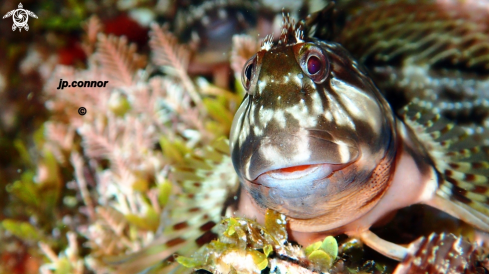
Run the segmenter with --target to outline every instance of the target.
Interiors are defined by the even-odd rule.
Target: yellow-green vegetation
[[[305,250],[306,256],[317,269],[330,269],[338,255],[338,245],[336,239],[331,236],[327,236],[322,242],[320,241],[310,245]]]
[[[246,271],[250,273],[259,273],[269,265],[268,258],[273,253],[281,253],[287,250],[286,243],[287,236],[285,216],[271,210],[267,210],[265,226],[263,226],[256,222],[243,218],[225,218],[217,228],[219,238],[204,246],[196,254],[191,257],[187,257],[181,256],[176,259],[179,263],[187,267],[197,269],[205,269],[212,272],[225,273],[241,272]]]
[[[216,273],[259,273],[269,266],[271,273],[278,273],[276,269],[287,269],[287,272],[299,269],[307,272],[312,270],[329,271],[338,255],[338,245],[334,237],[330,236],[326,237],[324,241],[315,243],[304,249],[287,243],[286,219],[284,215],[271,210],[267,210],[265,224],[261,225],[255,221],[244,218],[225,218],[215,230],[219,237],[201,248],[197,253],[190,257],[181,256],[176,259],[183,266],[194,269],[204,269]]]

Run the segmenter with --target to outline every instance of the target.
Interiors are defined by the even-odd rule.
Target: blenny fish
[[[369,230],[373,225],[385,222],[397,210],[415,204],[429,205],[462,220],[481,231],[489,232],[489,153],[485,120],[489,111],[486,84],[489,74],[489,40],[486,21],[488,10],[478,9],[475,18],[468,15],[473,10],[466,1],[344,1],[336,11],[332,4],[296,24],[285,14],[281,34],[276,42],[271,34],[264,41],[259,51],[244,65],[241,82],[247,93],[234,118],[229,141],[231,156],[227,155],[226,141],[222,141],[198,155],[189,155],[188,166],[174,169],[174,177],[181,185],[182,193],[176,197],[162,236],[153,246],[124,260],[120,273],[134,273],[141,264],[171,259],[174,252],[188,256],[217,236],[214,228],[223,216],[245,216],[263,223],[266,209],[272,209],[287,216],[289,240],[306,246],[329,235],[345,234],[359,239],[381,254],[402,262],[396,273],[413,273],[441,269],[454,272],[473,270],[475,247],[450,236],[433,236],[414,243],[408,248],[381,239]],[[452,245],[462,259],[451,260],[444,268],[436,265],[453,255],[452,248],[434,252],[444,245]],[[432,251],[436,258],[422,256]]]
[[[281,35],[277,43],[269,36],[260,49],[245,65],[242,75],[242,82],[247,93],[234,118],[230,139],[232,161],[241,183],[239,211],[248,217],[263,220],[265,209],[272,209],[288,216],[291,238],[304,246],[330,235],[345,234],[360,239],[375,250],[393,259],[400,260],[406,258],[406,249],[383,240],[371,232],[370,228],[396,210],[414,204],[426,204],[445,212],[483,231],[489,231],[488,149],[484,142],[486,137],[472,125],[458,126],[437,106],[439,97],[415,93],[406,97],[410,99],[406,104],[398,103],[396,110],[386,99],[387,89],[381,91],[363,63],[357,61],[339,41],[353,38],[332,33],[333,5],[297,24],[285,17]],[[407,45],[398,49],[402,54],[391,48],[383,49],[383,42],[378,42],[372,46],[367,43],[356,52],[367,51],[360,56],[373,68],[379,63],[388,68],[390,59],[369,58],[375,51],[386,52],[400,64],[413,64],[422,57],[408,54],[414,46]],[[442,51],[444,44],[433,38],[434,42],[428,43],[418,42],[419,53],[432,62],[424,65],[432,73],[452,55]],[[472,59],[469,73],[459,72],[465,83],[472,83],[488,72],[489,68]],[[421,40],[427,30],[411,28],[403,34],[414,40]],[[462,39],[465,33],[453,32],[451,39]],[[461,47],[457,49],[462,52],[454,62],[466,57]],[[417,19],[415,15],[406,15],[406,21]],[[379,27],[379,35],[390,26]],[[444,92],[443,85],[438,85],[438,93]],[[422,2],[422,7],[435,7],[435,1],[431,6]],[[484,92],[472,89],[471,94]],[[469,87],[459,93],[468,93]],[[439,9],[443,21],[444,11]],[[373,13],[371,17],[382,15]]]

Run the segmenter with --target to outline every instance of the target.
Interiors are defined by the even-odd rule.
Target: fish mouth
[[[247,181],[244,185],[258,204],[282,213],[292,218],[305,219],[313,218],[324,214],[330,209],[316,206],[326,204],[330,206],[327,202],[337,191],[338,186],[336,183],[338,175],[342,179],[344,175],[342,169],[347,168],[350,164],[340,164],[304,162],[291,166],[281,166],[277,168],[263,172],[253,181]]]
[[[292,166],[271,170],[263,173],[256,178],[252,183],[272,188],[283,187],[286,185],[307,182],[318,181],[327,178],[332,175],[334,171],[344,168],[346,164],[334,164],[325,163],[321,164],[309,164]]]
[[[341,165],[350,164],[356,161],[360,156],[360,150],[358,142],[353,138],[348,138],[341,135],[324,130],[300,129],[296,132],[287,132],[275,134],[271,137],[256,138],[253,142],[245,143],[240,146],[234,146],[231,152],[235,169],[242,180],[250,181],[254,181],[260,176],[267,172],[274,173],[278,179],[285,179],[305,175],[309,170],[311,173],[316,165],[329,164],[333,168],[337,165]],[[292,169],[292,167],[304,166],[301,168]]]

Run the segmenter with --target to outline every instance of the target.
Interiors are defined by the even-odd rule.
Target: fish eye
[[[255,74],[256,64],[256,59],[254,55],[252,58],[247,61],[244,67],[242,74],[242,81],[243,85],[248,93],[249,93],[249,91],[252,79]]]
[[[329,73],[329,62],[328,58],[320,48],[313,44],[306,44],[300,51],[299,56],[299,62],[305,74],[310,78],[316,83],[319,84],[323,83],[326,79]]]
[[[314,56],[310,56],[308,60],[307,61],[307,69],[309,73],[309,74],[313,75],[317,73],[318,73],[321,68],[321,62],[318,57]]]

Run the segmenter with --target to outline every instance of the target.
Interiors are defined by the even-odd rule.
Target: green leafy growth
[[[305,251],[307,257],[311,262],[314,266],[322,270],[322,271],[326,271],[331,268],[334,262],[338,255],[338,245],[336,239],[331,236],[327,236],[322,242],[320,241],[312,244],[307,247]]]
[[[110,99],[108,106],[111,111],[115,114],[120,117],[124,116],[131,108],[131,106],[126,96],[124,96],[118,93],[113,93],[113,94]]]
[[[25,241],[37,242],[38,241],[42,238],[40,233],[38,233],[37,229],[29,223],[27,222],[18,221],[10,219],[6,219],[1,222],[1,223],[4,229],[8,231],[14,235]]]
[[[332,256],[335,260],[338,255],[338,244],[336,240],[333,236],[329,236],[325,238],[320,247],[320,249],[324,251],[328,254]]]
[[[313,264],[318,268],[322,270],[331,268],[332,264],[333,264],[334,260],[329,254],[321,250],[316,250],[311,253],[308,257],[308,258],[311,262]]]
[[[268,262],[267,255],[255,250],[248,251],[250,252],[253,259],[253,260],[259,270],[263,270],[264,269],[268,266]]]
[[[59,167],[56,159],[52,153],[46,150],[44,152],[42,157],[37,164],[39,166],[45,167],[47,172],[45,178],[39,178],[43,180],[39,182],[44,188],[52,188],[57,192],[61,189],[61,184],[59,171]]]
[[[158,193],[159,193],[158,197],[158,201],[160,205],[165,206],[168,202],[172,192],[172,184],[170,181],[166,180],[165,179],[162,183],[158,184]]]
[[[306,251],[306,256],[308,256],[313,252],[319,249],[322,243],[323,242],[319,241],[317,242],[316,242],[312,244],[307,247],[306,246],[305,253]]]
[[[70,274],[74,272],[74,270],[71,263],[68,258],[64,257],[61,257],[56,263],[56,268],[54,273],[57,274]]]
[[[26,172],[22,174],[22,179],[6,186],[7,191],[15,196],[23,202],[26,205],[33,207],[39,207],[40,205],[41,198],[38,193],[38,185],[33,182],[32,177],[34,176],[32,172]]]
[[[159,218],[155,211],[150,209],[147,213],[147,215],[142,217],[134,214],[129,214],[125,215],[126,220],[131,224],[134,225],[140,229],[152,231],[156,231],[158,227],[159,222]]]
[[[35,20],[34,23],[39,25],[43,28],[50,30],[57,30],[64,31],[79,30],[81,25],[82,21],[86,19],[86,9],[83,1],[77,0],[67,0],[68,7],[64,6],[69,13],[60,13],[58,9],[60,7],[51,1],[46,1],[41,4],[41,7],[45,14],[49,16],[43,16],[43,20]]]
[[[131,184],[133,190],[140,192],[145,192],[147,191],[149,187],[149,183],[147,179],[142,177],[137,177],[136,180],[133,181],[132,186]]]
[[[240,225],[239,224],[238,221],[234,218],[229,218],[228,221],[228,226],[225,232],[224,232],[226,236],[230,237],[234,235],[236,231],[236,226]]]
[[[218,239],[204,246],[195,254],[191,257],[185,257],[181,256],[176,259],[180,264],[186,267],[196,269],[205,269],[212,272],[231,273],[235,271],[239,273],[258,273],[266,268],[269,264],[268,257],[275,252],[285,250],[285,241],[287,238],[285,216],[267,209],[265,221],[266,225],[264,227],[255,221],[244,218],[228,218],[222,221],[218,228],[220,230]],[[244,261],[248,261],[251,257],[254,264],[243,264]]]
[[[14,235],[24,240],[29,240],[35,242],[46,236],[45,231],[51,231],[58,223],[56,217],[56,206],[58,202],[62,188],[62,182],[60,178],[60,168],[53,154],[49,151],[45,150],[41,150],[41,154],[37,161],[33,161],[28,152],[24,143],[19,140],[15,140],[14,145],[27,167],[20,175],[20,179],[9,184],[5,188],[12,200],[18,206],[12,206],[11,211],[13,212],[12,217],[16,217],[22,219],[22,217],[33,216],[39,221],[36,227],[26,222],[16,222],[11,219],[4,220],[1,224],[5,229],[9,231]],[[34,134],[35,145],[39,147],[44,140],[40,134],[41,129]],[[62,230],[65,227],[57,227]],[[42,174],[37,176],[35,174]]]
[[[14,139],[14,145],[20,156],[21,160],[25,163],[29,165],[32,165],[31,157],[30,156],[25,145],[24,144],[20,139],[16,139],[15,141]]]
[[[179,164],[183,163],[184,156],[192,151],[187,147],[183,141],[179,140],[171,141],[167,138],[164,136],[162,137],[161,137],[159,142],[164,154],[165,158],[167,159],[172,163]]]
[[[286,242],[288,237],[286,225],[286,219],[285,215],[279,213],[271,210],[267,210],[265,217],[265,228],[268,233],[272,236],[275,243],[276,248],[281,245],[282,245]]]
[[[42,157],[37,164],[39,169],[44,169],[45,176],[38,178],[39,190],[38,194],[42,201],[42,205],[43,209],[49,212],[53,211],[57,203],[61,193],[62,187],[62,183],[58,164],[53,154],[48,151],[44,151]]]
[[[234,83],[234,90],[236,90],[238,96],[240,96],[240,98],[243,98],[246,93],[246,91],[243,86],[240,79],[236,79]]]
[[[181,256],[180,256],[176,258],[177,262],[185,267],[190,268],[197,268],[203,264],[203,262],[202,261],[198,259]]]
[[[267,244],[268,245],[265,245],[263,249],[264,253],[267,257],[273,252],[273,247],[271,245]]]
[[[147,230],[155,232],[158,228],[160,221],[160,217],[159,215],[150,204],[146,203],[146,201],[142,201],[147,204],[146,205],[146,210],[142,216],[133,214],[126,214],[125,217],[128,222],[133,225],[140,229],[145,230]]]
[[[233,119],[233,115],[225,106],[226,102],[225,98],[221,97],[220,99],[219,97],[215,99],[211,98],[204,98],[203,102],[210,116],[214,119],[219,122],[221,128],[225,130],[226,134],[230,129]]]

